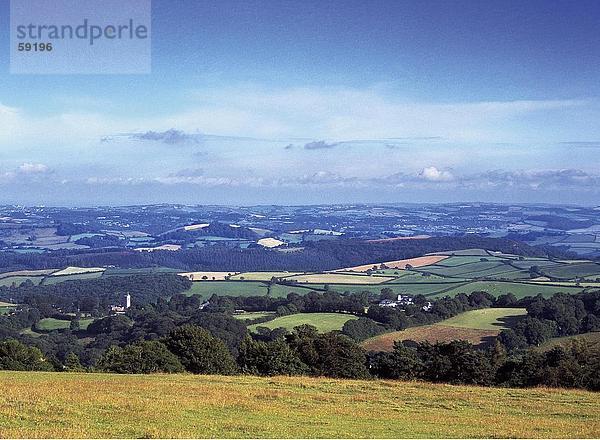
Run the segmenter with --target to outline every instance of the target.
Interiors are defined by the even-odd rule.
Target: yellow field
[[[16,276],[39,276],[48,275],[59,270],[60,269],[43,269],[41,270],[26,270],[9,272],[5,272],[0,275],[0,279]]]
[[[210,226],[210,224],[206,223],[202,224],[196,224],[192,225],[184,226],[184,230],[187,231],[192,231],[206,228]]]
[[[227,276],[236,274],[236,272],[185,272],[183,273],[178,273],[178,275],[186,277],[193,281],[203,281],[203,277],[206,276],[208,280],[221,280],[219,281],[225,280]]]
[[[282,241],[274,238],[262,238],[257,241],[258,244],[264,247],[268,248],[272,248],[280,246],[286,243]]]
[[[170,251],[177,251],[181,249],[181,245],[171,244],[160,245],[162,246],[152,247],[142,247],[136,248],[133,250],[140,252],[144,252],[163,251],[163,250]]]
[[[290,277],[301,273],[296,272],[292,272],[283,271],[279,272],[243,272],[231,277],[232,280],[241,280],[241,279],[253,281],[270,281],[274,277],[279,278]]]
[[[297,281],[303,283],[326,283],[349,284],[379,284],[388,281],[390,281],[394,278],[390,277],[378,276],[379,277],[370,276],[332,273],[324,273],[322,274],[313,274],[289,277],[288,279]]]
[[[583,438],[600,437],[600,394],[582,391],[539,389],[523,390],[424,384],[411,382],[373,381],[349,381],[308,378],[272,378],[175,375],[136,375],[0,372],[0,432],[2,437],[17,438],[95,437],[128,438],[200,437],[205,438],[389,438],[424,437],[429,438],[510,437]]]
[[[347,268],[340,270],[349,271],[363,272],[371,269],[375,266],[379,267],[380,264],[385,264],[389,268],[393,268],[404,269],[407,264],[411,265],[413,267],[420,267],[429,265],[434,264],[449,257],[445,255],[428,255],[425,256],[408,259],[389,261],[382,263],[376,263],[368,264]]]
[[[89,273],[102,272],[106,270],[105,268],[97,267],[91,267],[87,268],[81,267],[69,267],[52,273],[52,277],[53,276],[74,275],[79,274]]]

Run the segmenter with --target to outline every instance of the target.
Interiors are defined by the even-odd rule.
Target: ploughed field
[[[340,380],[300,377],[261,378],[248,376],[132,375],[69,373],[13,372],[0,371],[0,433],[7,438],[340,438],[488,438],[492,437],[539,438],[600,438],[600,394],[580,390],[487,388],[430,384],[413,382]]]

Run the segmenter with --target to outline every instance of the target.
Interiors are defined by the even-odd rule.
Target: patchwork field
[[[0,433],[7,438],[404,438],[412,437],[429,438],[596,438],[600,436],[600,394],[576,390],[487,388],[390,381],[354,381],[297,377],[258,378],[249,376],[132,375],[9,372],[0,373],[3,391],[0,395]]]
[[[366,350],[379,351],[391,351],[395,341],[411,340],[417,342],[449,342],[453,340],[465,340],[477,345],[485,345],[502,330],[511,327],[520,318],[526,316],[526,310],[519,308],[493,308],[469,311],[432,325],[413,327],[400,331],[383,334],[366,340],[361,344]]]
[[[192,277],[193,285],[186,295],[199,295],[206,299],[215,294],[227,296],[260,296],[285,297],[291,292],[305,294],[311,291],[323,291],[327,288],[341,292],[367,292],[378,294],[385,287],[397,294],[423,295],[434,298],[478,291],[485,291],[496,296],[512,292],[517,298],[541,294],[547,297],[559,292],[572,294],[588,289],[600,288],[600,264],[584,260],[557,261],[541,258],[522,257],[479,249],[467,249],[384,263],[390,268],[373,270],[373,266],[380,267],[381,263],[376,263],[322,273],[306,273],[282,271],[248,272],[222,271],[211,271],[179,272],[181,276]],[[36,284],[53,284],[67,281],[91,279],[101,277],[139,274],[178,273],[174,268],[162,267],[135,269],[70,267],[62,270],[52,269],[41,271],[22,271],[0,274],[0,287],[18,285],[28,280]],[[273,277],[279,280],[275,284],[271,283]],[[406,264],[413,266],[405,270]],[[296,280],[297,285],[289,284]],[[372,275],[365,274],[368,269]]]
[[[308,324],[313,326],[323,333],[335,330],[340,330],[347,321],[358,319],[355,315],[336,313],[299,313],[295,314],[279,317],[267,322],[259,324],[255,324],[248,327],[249,330],[255,332],[258,327],[265,327],[273,329],[282,327],[291,330],[298,325]]]

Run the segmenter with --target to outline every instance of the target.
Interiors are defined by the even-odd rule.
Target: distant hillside
[[[208,247],[188,249],[175,252],[170,251],[143,253],[126,250],[121,251],[91,250],[77,251],[60,251],[43,254],[20,254],[8,252],[0,253],[0,267],[5,270],[40,269],[73,266],[83,267],[111,265],[128,268],[137,268],[155,266],[170,267],[183,270],[236,271],[283,270],[300,271],[322,271],[387,261],[392,261],[418,257],[429,253],[476,248],[526,256],[563,258],[569,256],[559,250],[534,247],[513,240],[489,238],[471,235],[456,237],[434,237],[426,239],[373,242],[361,240],[334,240],[311,242],[293,252],[284,252],[266,249],[240,249],[217,245]],[[176,233],[187,234],[191,232],[184,230]]]

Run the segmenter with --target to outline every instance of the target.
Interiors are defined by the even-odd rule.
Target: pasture
[[[248,312],[244,313],[237,313],[232,316],[236,319],[243,320],[251,320],[268,317],[268,316],[272,316],[276,313],[274,312]]]
[[[257,327],[266,327],[272,330],[273,329],[282,327],[291,330],[295,327],[305,324],[311,325],[317,328],[319,332],[325,333],[331,331],[340,330],[347,321],[358,319],[355,315],[335,313],[299,313],[295,314],[279,317],[267,322],[259,324],[255,324],[248,327],[250,331],[256,332]]]
[[[260,282],[240,281],[209,281],[205,282],[194,282],[191,288],[184,293],[189,296],[194,295],[199,295],[204,299],[208,299],[214,294],[225,296],[263,296],[267,294],[268,286],[264,283]]]
[[[49,332],[50,331],[66,329],[70,328],[71,321],[67,320],[63,320],[52,318],[44,318],[37,323],[35,327],[36,330]],[[88,325],[94,320],[92,319],[80,319],[80,329],[87,329]]]
[[[443,321],[443,325],[454,327],[479,329],[484,330],[500,330],[509,328],[513,325],[515,321],[522,317],[526,316],[527,312],[525,308],[488,308],[468,311]]]
[[[283,377],[261,378],[249,376],[132,375],[69,373],[13,372],[1,371],[0,376],[4,391],[0,394],[0,433],[7,438],[404,438],[596,438],[600,436],[600,394],[578,390],[489,388],[420,383],[416,382],[339,380],[304,377]]]

